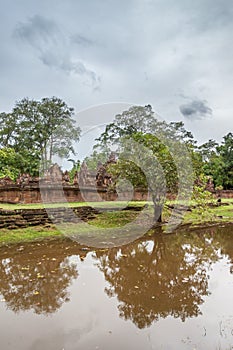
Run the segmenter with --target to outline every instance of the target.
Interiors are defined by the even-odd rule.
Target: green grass
[[[211,212],[216,215],[221,216],[226,219],[232,219],[233,221],[233,204],[232,204],[228,206],[221,206],[214,209],[211,209]]]
[[[0,203],[0,209],[8,210],[23,209],[33,209],[52,208],[62,207],[66,206],[73,207],[90,206],[98,208],[119,208],[124,207],[128,205],[137,206],[142,206],[146,204],[148,202],[144,201],[133,201],[129,202],[119,201],[104,201],[102,202],[73,202],[67,203],[69,202],[61,203],[50,203],[46,204],[42,203],[30,204],[16,204],[4,203]]]
[[[68,205],[74,207],[78,207],[88,205],[84,202],[81,202],[77,203],[53,203],[45,204],[41,203],[31,204],[16,204],[0,203],[0,208],[6,210],[25,209],[35,209],[50,208],[63,207]]]
[[[0,203],[0,208],[7,210],[22,209],[34,209],[49,208],[64,207],[62,206],[77,207],[86,206],[88,205],[93,207],[102,208],[119,208],[127,206],[127,205],[132,206],[142,206],[149,202],[145,201],[133,201],[129,202],[123,201],[105,201],[101,202],[73,202],[67,203],[69,202],[61,203],[49,203],[23,204]],[[229,203],[233,204],[233,198],[229,199],[222,199],[222,203]],[[169,200],[165,202],[172,205],[177,204],[177,201],[176,201]],[[195,202],[193,201],[189,201],[189,205],[195,204]],[[152,204],[152,201],[148,203]]]
[[[62,237],[62,235],[60,231],[54,226],[47,227],[41,226],[35,226],[33,227],[29,227],[22,229],[9,230],[7,229],[1,229],[0,234],[0,244],[3,245],[13,243],[28,242],[37,240],[41,240],[46,238],[57,237]]]
[[[191,212],[187,212],[184,218],[183,224],[184,223],[189,223],[195,225],[199,224],[203,224],[207,222],[213,222],[217,223],[224,222],[232,222],[233,224],[233,201],[226,200],[221,202],[229,203],[231,205],[224,205],[217,207],[210,208],[209,210],[205,212],[201,215],[198,209],[196,211],[195,209]]]

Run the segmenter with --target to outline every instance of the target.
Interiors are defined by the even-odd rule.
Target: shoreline
[[[128,207],[122,209],[122,202],[114,202],[108,203],[109,207],[108,210],[96,210],[94,207],[90,213],[90,206],[84,206],[83,203],[78,203],[73,207],[69,207],[76,211],[83,212],[87,222],[98,229],[100,228],[104,229],[118,227],[122,227],[128,223],[133,221],[137,216],[139,211],[144,207],[146,202],[134,202],[128,203]],[[187,211],[180,225],[176,228],[174,232],[187,230],[191,231],[224,225],[233,225],[233,201],[231,200],[218,206],[211,207],[202,215],[196,210]],[[0,230],[0,247],[12,244],[19,244],[19,243],[39,241],[47,239],[61,239],[67,236],[60,232],[55,223],[45,220],[44,224],[30,225],[11,229],[2,227]],[[35,211],[38,215],[38,208],[33,208],[30,206],[24,206],[20,208],[11,209],[7,208],[0,208],[6,215],[6,221],[9,221],[22,211],[25,211],[26,213]],[[171,212],[165,206],[163,213],[164,220],[163,223],[156,225],[152,230],[158,227],[164,227],[168,219]],[[85,235],[88,233],[87,229],[82,224],[78,224],[80,235]],[[52,205],[53,209],[60,211],[62,204]],[[72,225],[68,220],[67,226]],[[87,216],[86,211],[89,212]]]

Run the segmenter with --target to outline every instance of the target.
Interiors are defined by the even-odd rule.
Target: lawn
[[[54,208],[67,206],[71,207],[90,206],[97,208],[120,208],[128,206],[126,205],[138,206],[142,206],[146,204],[148,202],[144,201],[133,201],[129,202],[125,201],[104,201],[102,202],[75,202],[55,203],[51,203],[45,204],[47,203],[26,204],[16,204],[4,203],[0,203],[0,209],[8,210],[23,209],[35,209],[50,208]]]

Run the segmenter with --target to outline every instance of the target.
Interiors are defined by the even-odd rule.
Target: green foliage
[[[101,151],[102,152],[96,152],[98,151],[94,149],[93,153],[89,156],[87,156],[84,160],[87,165],[88,169],[92,171],[96,171],[100,163],[103,164],[107,161],[111,152],[110,150],[106,148],[107,149],[102,148]]]
[[[180,143],[185,144],[191,155],[195,144],[192,134],[185,129],[183,122],[178,122],[166,123],[155,118],[151,105],[144,106],[137,106],[132,107],[115,117],[114,122],[106,126],[105,130],[97,140],[96,148],[102,149],[114,146],[119,155],[117,163],[109,168],[109,172],[112,173],[116,180],[119,178],[124,178],[132,183],[133,187],[146,187],[151,192],[155,210],[157,213],[162,211],[162,207],[166,190],[170,192],[177,192],[178,188],[178,180],[181,174],[178,174],[177,164],[180,164],[179,168],[187,173],[185,167],[187,164],[187,151],[184,155],[184,147],[179,147]],[[192,182],[192,179],[187,180]]]
[[[17,177],[20,172],[20,166],[22,159],[20,155],[16,153],[14,149],[5,147],[7,148],[4,148],[0,149],[0,178],[5,177],[7,176],[13,180],[16,180]]]
[[[145,188],[147,184],[146,176],[145,175],[139,167],[133,162],[129,160],[119,158],[116,164],[112,164],[108,166],[108,172],[113,176],[111,177],[115,180],[115,184],[118,180],[118,179],[123,178],[131,182],[132,185],[137,188]]]
[[[74,154],[73,141],[78,141],[80,134],[80,128],[75,125],[75,121],[72,117],[74,112],[73,108],[68,107],[65,102],[58,98],[53,97],[51,98],[44,98],[40,101],[30,100],[27,98],[17,102],[11,113],[1,113],[0,132],[0,145],[3,147],[11,147],[26,160],[26,167],[31,174],[38,173],[39,169],[39,163],[42,162],[44,168],[51,164],[53,155],[57,155],[63,158],[68,158],[70,154]]]
[[[73,183],[76,172],[80,170],[80,160],[74,161],[76,160],[70,159],[67,160],[70,161],[73,163],[73,166],[71,170],[69,171],[70,183]]]
[[[205,143],[198,147],[198,149],[203,161],[206,162],[210,161],[216,154],[216,148],[218,145],[219,144],[215,141],[211,139],[209,141]]]
[[[233,188],[233,133],[229,133],[223,137],[223,141],[221,145],[217,147],[217,151],[218,151],[221,158],[222,164],[222,172],[221,170],[222,178],[222,185],[227,189]]]
[[[203,161],[203,173],[207,175],[212,175],[214,183],[216,187],[220,186],[225,189],[233,189],[233,134],[229,133],[223,137],[223,142],[219,146],[215,141],[211,140],[199,147],[199,151],[202,157]]]
[[[121,114],[116,115],[114,122],[107,125],[104,132],[96,139],[97,143],[95,147],[103,148],[110,144],[117,144],[122,136],[131,136],[136,133],[149,134],[156,135],[158,138],[166,133],[166,137],[172,140],[181,140],[187,144],[191,145],[195,144],[195,142],[192,134],[184,128],[184,122],[176,122],[166,123],[165,121],[161,121],[156,118],[151,106],[150,104],[145,106],[134,106],[125,111]]]
[[[1,149],[0,150],[0,178],[3,177],[8,176],[13,180],[15,181],[19,174],[22,173],[29,173],[32,175],[36,175],[38,174],[39,162],[39,158],[35,156],[33,156],[29,150],[24,150],[24,152],[16,152],[14,148],[12,147],[6,147]]]
[[[193,192],[193,199],[195,202],[196,208],[193,213],[200,215],[198,216],[203,220],[212,220],[213,218],[213,214],[211,211],[210,204],[213,203],[214,199],[212,193],[206,190],[206,186],[208,179],[205,175],[202,174],[198,179],[198,183],[194,185]]]
[[[15,122],[12,117],[10,113],[8,113],[2,112],[4,113],[0,113],[0,145],[3,147],[9,147],[11,144],[14,136],[13,135],[15,131]]]

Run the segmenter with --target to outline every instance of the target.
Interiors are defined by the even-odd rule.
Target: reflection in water
[[[52,313],[59,309],[63,303],[69,301],[69,296],[67,289],[73,279],[77,278],[78,274],[75,263],[71,263],[69,258],[73,253],[81,255],[83,260],[86,253],[80,250],[75,243],[70,244],[65,241],[63,242],[58,242],[26,244],[22,246],[13,247],[7,250],[2,248],[0,252],[1,256],[0,265],[0,292],[3,296],[7,306],[15,312],[32,309],[38,314],[45,314]]]
[[[144,238],[120,249],[112,249],[107,253],[96,253],[99,260],[98,266],[104,274],[105,278],[109,285],[106,289],[106,292],[110,297],[116,295],[120,301],[119,308],[120,316],[127,320],[132,320],[138,328],[143,328],[151,325],[152,322],[160,317],[164,318],[170,315],[176,318],[179,317],[183,322],[187,317],[198,316],[200,313],[199,305],[203,303],[203,297],[208,294],[208,278],[207,274],[211,264],[218,259],[218,251],[220,246],[218,242],[213,242],[210,236],[192,235],[188,237],[174,235],[166,236],[157,233],[152,239]]]
[[[211,269],[223,260],[221,267],[225,274],[223,279],[230,287],[232,275],[228,274],[233,272],[233,233],[231,227],[228,228],[213,228],[206,230],[189,233],[183,232],[167,235],[157,231],[150,236],[146,236],[128,245],[118,248],[93,250],[67,239],[60,241],[51,241],[0,248],[0,292],[7,307],[1,315],[0,320],[4,318],[9,309],[15,312],[31,310],[40,315],[47,320],[48,314],[54,314],[65,302],[70,301],[71,307],[61,313],[70,323],[66,332],[59,331],[62,340],[69,332],[75,316],[80,323],[79,328],[72,330],[73,337],[68,337],[69,344],[68,349],[77,349],[76,342],[82,340],[81,336],[77,338],[83,331],[86,335],[86,348],[95,348],[98,344],[93,343],[95,328],[99,326],[102,312],[104,321],[106,317],[112,328],[125,327],[125,320],[129,320],[140,329],[153,326],[153,323],[170,316],[173,320],[178,319],[184,321],[200,317],[213,291],[210,287],[209,280],[213,285],[219,282],[211,280]],[[221,279],[219,287],[215,289],[221,294],[215,294],[211,306],[220,304],[225,290]],[[53,335],[45,333],[43,346],[48,347],[48,342],[59,346],[60,338],[53,339]],[[105,347],[116,349],[110,339],[103,336]],[[228,318],[223,323],[228,327],[228,336],[233,333],[233,329],[229,326],[232,320]],[[40,348],[36,344],[41,344],[41,337],[35,337],[33,348]],[[87,308],[92,301],[99,307]],[[182,347],[182,343],[175,343],[174,348]],[[205,328],[200,330],[201,338],[205,333]],[[219,333],[224,335],[222,322]],[[92,290],[85,290],[85,285],[90,285]],[[31,315],[31,319],[36,325],[35,315]],[[103,275],[105,279],[102,284],[95,283],[102,280]],[[77,283],[71,289],[71,284],[77,279]],[[57,334],[58,330],[55,325],[53,334]],[[209,318],[208,313],[204,317],[205,322]],[[129,345],[133,345],[140,346],[132,341]],[[82,306],[84,315],[80,316]],[[212,335],[207,341],[212,341]],[[215,322],[219,322],[216,317]]]

